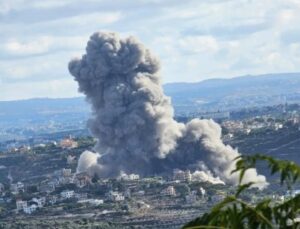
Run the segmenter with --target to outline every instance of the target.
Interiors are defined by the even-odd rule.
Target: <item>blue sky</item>
[[[84,0],[0,0],[0,100],[25,99],[35,97],[67,97],[78,96],[77,86],[68,72],[67,65],[70,59],[83,54],[88,37],[95,31],[117,31],[123,36],[133,35],[137,37],[159,57],[162,63],[161,75],[164,83],[171,82],[186,81],[190,82],[213,78],[227,78],[241,75],[300,71],[300,0],[167,0]]]

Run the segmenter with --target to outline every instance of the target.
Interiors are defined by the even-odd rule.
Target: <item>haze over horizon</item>
[[[193,82],[183,81],[171,82],[163,84],[163,86],[165,89],[167,93],[172,93],[168,95],[173,97],[176,90],[177,85],[186,85],[186,90],[192,85],[198,85],[209,82],[210,81],[222,81],[222,84],[223,84],[228,80],[230,81],[243,79],[245,80],[250,78],[248,77],[251,77],[251,81],[259,77],[263,78],[278,77],[283,81],[282,76],[287,76],[294,77],[298,75],[300,76],[300,72],[290,72],[288,73],[273,73],[257,75],[248,75],[236,76],[228,78],[221,77],[205,79]],[[17,99],[6,99],[0,100],[0,102],[8,102],[32,100],[41,99],[67,99],[80,98],[84,98],[84,97],[81,93],[77,93],[77,94],[69,96],[44,96],[28,97]],[[195,90],[196,89],[192,86],[193,87],[189,89],[191,89]],[[218,87],[223,87],[221,86],[223,85],[219,85],[220,86],[214,85]],[[271,81],[275,81],[275,78],[274,80]]]
[[[300,72],[299,62],[300,58],[300,31],[297,26],[300,16],[297,12],[300,8],[300,2],[293,0],[272,2],[268,0],[260,1],[197,1],[191,0],[186,2],[178,1],[157,1],[152,0],[135,3],[129,1],[99,2],[91,0],[87,1],[83,4],[79,1],[52,1],[48,0],[40,1],[12,0],[14,1],[0,1],[1,52],[0,57],[0,85],[1,89],[0,100],[11,100],[41,97],[71,97],[78,96],[76,83],[71,80],[66,66],[70,58],[80,56],[90,35],[96,31],[118,31],[123,37],[131,35],[135,36],[155,53],[162,62],[162,69],[161,74],[163,83],[178,82],[196,82],[207,79],[216,78],[230,78],[235,76],[290,72]]]

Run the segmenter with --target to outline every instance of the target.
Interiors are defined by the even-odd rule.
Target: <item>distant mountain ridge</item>
[[[296,103],[300,102],[300,73],[284,73],[280,74],[270,74],[251,76],[244,76],[227,79],[211,79],[193,83],[170,83],[163,85],[165,94],[172,98],[172,102],[177,112],[199,110],[205,111],[216,110],[233,110],[248,107],[272,105],[287,102],[292,103]],[[85,113],[90,112],[89,105],[85,102],[84,97],[77,97],[75,98],[62,98],[58,99],[42,98],[13,101],[0,101],[0,119],[9,115],[23,115],[21,114],[32,115],[58,113]]]
[[[88,108],[88,104],[85,102],[84,97],[77,97],[73,98],[36,98],[23,100],[7,101],[0,101],[0,117],[4,114],[36,114],[56,112],[58,113],[62,112],[66,113],[69,112],[85,112]]]
[[[193,106],[207,110],[227,110],[238,109],[248,107],[272,105],[285,102],[296,103],[300,102],[300,73],[284,73],[280,74],[269,74],[253,76],[249,75],[227,79],[210,79],[195,83],[172,83],[164,85],[165,93],[173,98],[172,100],[175,107],[186,106]]]

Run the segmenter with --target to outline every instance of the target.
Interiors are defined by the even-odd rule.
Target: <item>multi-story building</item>
[[[61,197],[64,199],[69,199],[74,197],[75,193],[73,190],[65,190],[61,192]]]
[[[36,209],[39,207],[35,204],[31,204],[30,206],[27,206],[23,208],[24,213],[28,214],[32,214],[35,210],[36,212]]]
[[[178,180],[184,182],[190,182],[192,178],[192,176],[190,170],[183,171],[178,169],[175,169],[173,172],[173,178],[174,180]]]
[[[174,187],[175,186],[168,186],[168,187],[162,190],[161,193],[161,194],[171,196],[176,196],[176,191]]]
[[[16,202],[16,207],[18,211],[21,210],[23,210],[26,206],[27,208],[27,201],[22,201],[24,200],[17,199]]]
[[[64,149],[70,149],[78,147],[78,143],[71,138],[65,138],[67,139],[63,139],[60,143],[60,147],[62,147]]]
[[[139,180],[140,178],[141,177],[137,174],[130,174],[128,175],[124,173],[125,174],[122,174],[120,178],[123,180],[128,180],[132,181],[135,180]]]
[[[32,200],[32,202],[37,204],[37,207],[41,208],[45,205],[46,201],[46,198],[44,197],[40,197],[42,198],[32,198],[31,202]]]
[[[107,198],[110,200],[115,202],[122,201],[125,199],[123,195],[122,194],[118,192],[111,191],[107,193]]]
[[[14,184],[11,184],[10,189],[12,193],[13,194],[15,195],[21,192],[24,192],[25,191],[25,187],[23,183],[22,182],[18,182]]]
[[[91,180],[87,173],[83,172],[84,173],[79,173],[75,175],[75,183],[78,188],[80,188],[84,187],[90,183],[91,181]]]
[[[68,177],[72,176],[72,172],[71,169],[67,169],[63,168],[62,170],[62,174],[64,177]]]

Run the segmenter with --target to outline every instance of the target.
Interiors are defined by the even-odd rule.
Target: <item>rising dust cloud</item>
[[[235,167],[234,159],[239,155],[238,151],[230,146],[223,143],[221,139],[221,127],[212,120],[206,120],[194,119],[186,124],[177,122],[174,118],[174,112],[170,98],[164,94],[159,75],[160,62],[149,50],[133,37],[121,38],[115,33],[94,33],[87,44],[86,53],[79,59],[72,60],[69,64],[69,70],[78,83],[80,92],[85,94],[88,102],[92,105],[93,113],[88,123],[89,128],[93,136],[97,138],[97,143],[95,149],[96,153],[86,151],[80,156],[77,171],[86,171],[91,174],[95,173],[101,177],[117,177],[121,171],[127,173],[136,173],[142,176],[172,172],[173,169],[190,169],[196,172],[199,177],[206,177],[207,181],[218,179],[229,184],[237,184],[239,174],[230,174]],[[256,169],[249,169],[246,174],[244,182],[257,182],[257,187],[263,188],[267,183],[264,176],[258,175]]]

